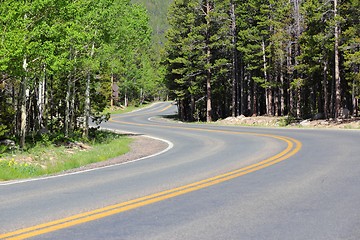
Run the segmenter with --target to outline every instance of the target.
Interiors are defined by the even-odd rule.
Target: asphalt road
[[[76,174],[23,182],[0,183],[0,239],[19,239],[33,235],[33,239],[243,239],[337,239],[360,240],[360,130],[315,130],[256,128],[174,123],[153,116],[174,114],[176,109],[168,103],[159,103],[145,110],[120,116],[114,116],[111,122],[105,123],[103,127],[149,135],[170,141],[174,146],[163,154],[137,162]]]

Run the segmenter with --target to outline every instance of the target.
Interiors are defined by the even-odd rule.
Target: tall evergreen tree
[[[344,53],[345,65],[347,72],[345,76],[347,81],[351,87],[351,103],[348,101],[347,105],[353,113],[354,115],[358,116],[359,107],[360,89],[360,22],[359,18],[360,12],[360,0],[351,0],[349,1],[345,1],[341,9],[343,13],[344,18],[347,21],[343,21],[343,43],[341,49]]]

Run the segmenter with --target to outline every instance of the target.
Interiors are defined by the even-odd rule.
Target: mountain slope
[[[153,39],[155,46],[156,50],[162,48],[162,46],[165,40],[165,32],[168,28],[167,15],[168,8],[172,0],[130,0],[134,3],[144,5],[148,11],[150,18],[150,23],[153,30]]]

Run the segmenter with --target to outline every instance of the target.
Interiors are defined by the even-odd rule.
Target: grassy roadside
[[[146,103],[139,106],[134,106],[122,107],[118,107],[106,108],[103,113],[106,114],[122,114],[130,112],[147,107],[151,105],[153,103]]]
[[[101,139],[97,139],[86,143],[78,142],[68,142],[60,145],[56,144],[39,142],[34,146],[23,152],[18,150],[8,153],[3,154],[0,158],[0,181],[29,178],[57,173],[67,170],[77,168],[91,163],[104,161],[126,153],[130,150],[129,145],[132,141],[129,137],[108,132],[101,132]]]
[[[27,151],[14,150],[3,153],[0,152],[0,181],[4,181],[18,179],[22,179],[58,173],[68,170],[84,166],[92,163],[104,161],[127,153],[130,149],[129,145],[133,140],[127,136],[104,131],[97,131],[95,135],[90,140],[86,140],[79,138],[67,139],[62,136],[54,136],[42,135],[39,139],[30,141]],[[103,113],[116,114],[121,114],[129,112],[149,106],[151,103],[138,106],[130,106],[126,108],[120,108],[106,109]]]

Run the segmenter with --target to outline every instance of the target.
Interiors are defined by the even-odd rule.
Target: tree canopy
[[[152,99],[158,95],[160,80],[154,81],[154,76],[158,75],[153,62],[151,46],[151,29],[149,25],[149,17],[145,8],[139,5],[133,4],[128,0],[102,0],[98,1],[82,0],[61,0],[57,1],[47,0],[17,1],[3,0],[0,6],[0,29],[1,33],[0,46],[0,136],[18,136],[23,147],[25,137],[47,132],[68,135],[80,131],[86,136],[89,128],[87,119],[91,117],[97,120],[101,119],[101,112],[110,104],[118,105],[131,101],[141,102],[147,99]]]

